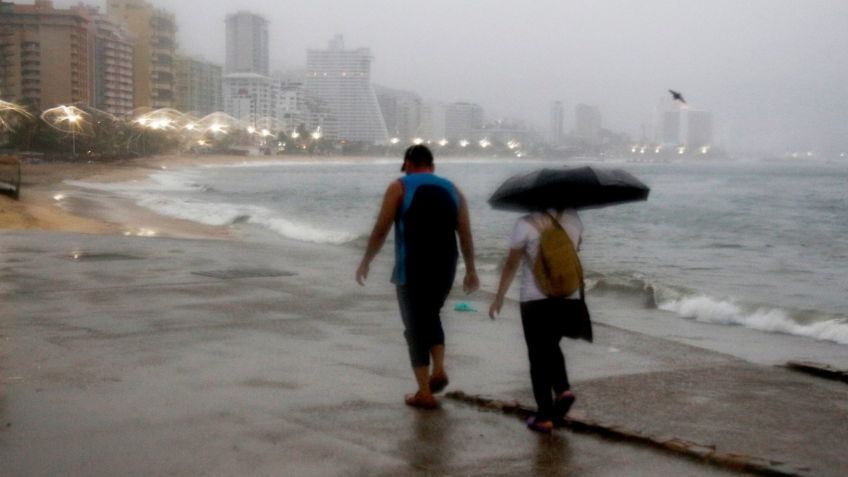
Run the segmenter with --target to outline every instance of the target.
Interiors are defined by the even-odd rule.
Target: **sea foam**
[[[205,188],[201,185],[197,184],[187,177],[178,173],[160,173],[151,174],[147,179],[122,182],[91,182],[68,180],[64,181],[65,184],[76,187],[105,192],[125,193],[144,192],[202,192]]]
[[[779,309],[761,307],[748,310],[744,307],[729,301],[719,300],[712,297],[701,295],[684,297],[659,303],[659,309],[675,313],[683,317],[693,319],[700,322],[729,325],[738,325],[762,331],[775,332],[808,337],[844,344],[848,344],[848,323],[843,319],[832,319],[808,323],[802,323],[793,319],[787,311]]]
[[[311,243],[342,244],[357,240],[357,234],[344,231],[327,229],[306,222],[287,219],[267,208],[259,206],[217,203],[181,198],[164,198],[148,196],[136,199],[138,204],[161,214],[182,219],[203,223],[208,225],[223,226],[237,224],[251,224],[264,227],[286,238]]]
[[[74,181],[65,181],[67,185],[90,190],[118,194],[132,200],[138,205],[164,216],[215,226],[226,226],[236,224],[251,224],[264,227],[286,238],[312,243],[343,244],[356,240],[360,235],[351,232],[328,229],[303,221],[299,221],[279,216],[279,214],[266,207],[219,202],[211,202],[202,197],[194,198],[190,195],[169,195],[163,193],[194,193],[206,191],[206,187],[195,183],[189,178],[178,173],[170,172],[153,174],[147,180],[112,183],[105,183]]]
[[[843,316],[814,313],[757,305],[741,304],[729,299],[720,299],[701,292],[663,285],[638,274],[626,273],[614,274],[589,274],[586,279],[587,291],[598,293],[613,293],[637,298],[650,307],[673,313],[681,317],[705,323],[741,326],[762,331],[780,333],[806,337],[848,345],[848,320]]]

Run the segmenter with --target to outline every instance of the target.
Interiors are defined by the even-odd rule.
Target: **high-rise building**
[[[135,108],[142,107],[163,108],[175,106],[176,46],[176,33],[177,29],[174,14],[160,9],[155,9],[147,0],[108,0],[106,13],[121,22],[136,36],[133,55],[134,95]]]
[[[653,141],[658,145],[663,146],[663,145],[676,147],[683,143],[683,108],[680,103],[672,99],[666,94],[659,99],[655,108]]]
[[[484,111],[481,106],[473,103],[463,102],[457,102],[446,105],[445,109],[445,134],[447,139],[452,140],[474,140],[483,126],[484,118]]]
[[[423,139],[442,139],[447,137],[445,123],[445,105],[437,102],[429,101],[422,103],[420,124],[418,136]]]
[[[264,17],[245,11],[241,11],[226,16],[226,52],[225,73],[252,73],[269,76],[269,45],[268,22]]]
[[[562,145],[564,130],[564,107],[562,101],[556,101],[552,103],[550,117],[549,144],[554,147]]]
[[[334,138],[328,130],[325,138],[370,143],[385,143],[389,140],[387,130],[371,81],[371,62],[373,58],[368,48],[345,50],[342,35],[337,35],[330,42],[327,50],[307,50],[307,71],[305,87],[306,94],[324,103],[338,122],[338,135]]]
[[[134,108],[133,83],[133,46],[135,42],[135,37],[118,23],[106,15],[101,14],[95,9],[91,9],[90,14],[95,26],[94,95],[94,105],[99,109],[119,117],[128,116]]]
[[[575,134],[576,138],[591,146],[596,146],[600,144],[601,138],[601,129],[602,123],[600,110],[596,106],[592,106],[584,104],[577,104],[575,114]]]
[[[176,108],[180,111],[202,116],[223,110],[222,73],[221,66],[200,58],[178,55],[176,66]]]
[[[280,84],[280,93],[278,117],[279,125],[279,130],[290,134],[300,126],[314,132],[320,127],[323,136],[325,129],[320,118],[312,125],[312,117],[304,88],[305,70],[293,70],[282,72],[275,72],[274,77],[278,79]]]
[[[699,148],[712,146],[713,140],[713,117],[711,112],[687,110],[687,141],[686,145],[690,148]]]
[[[280,99],[279,103],[280,105],[279,118],[280,130],[290,133],[302,124],[306,124],[307,119],[305,97],[302,84],[284,82],[281,86]]]
[[[389,136],[403,141],[407,141],[419,136],[420,132],[422,99],[417,93],[382,87],[375,87],[376,94]]]
[[[659,136],[658,140],[659,144],[678,146],[681,142],[681,111],[666,111],[661,113],[660,118]]]
[[[279,79],[253,73],[234,73],[223,76],[224,112],[249,124],[255,124],[267,118],[278,119],[281,107],[281,84]]]
[[[40,109],[45,109],[59,105],[75,103],[90,104],[93,87],[92,75],[93,63],[93,26],[84,11],[55,9],[51,0],[37,0],[34,5],[18,5],[0,1],[0,93],[5,100],[27,104]]]
[[[306,96],[304,101],[306,114],[304,124],[308,131],[320,131],[325,139],[336,139],[340,137],[339,121],[332,110],[327,103],[319,98]]]
[[[487,122],[480,131],[480,139],[484,138],[491,142],[496,142],[507,145],[513,150],[516,150],[520,144],[527,145],[534,142],[534,134],[523,120],[506,118],[502,118],[494,121]]]

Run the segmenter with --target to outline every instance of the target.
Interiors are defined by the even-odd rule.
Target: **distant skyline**
[[[425,98],[447,102],[470,101],[483,105],[489,118],[507,117],[526,120],[544,134],[553,101],[562,100],[566,110],[565,129],[574,129],[574,105],[581,103],[599,106],[605,127],[626,132],[638,139],[643,124],[651,125],[654,108],[670,87],[683,93],[693,109],[714,111],[718,135],[734,150],[781,153],[787,150],[848,151],[848,63],[848,2],[837,0],[783,0],[715,1],[645,0],[574,1],[536,0],[529,4],[511,0],[461,4],[447,0],[433,0],[426,3],[392,0],[290,0],[282,4],[271,0],[210,0],[202,2],[151,1],[177,15],[180,50],[224,64],[225,15],[241,10],[257,13],[269,19],[271,70],[304,68],[307,48],[324,48],[335,34],[343,34],[348,48],[369,47],[374,55],[373,77],[376,84],[415,91]],[[56,0],[56,6],[67,7],[79,0]],[[105,0],[86,2],[105,9]]]

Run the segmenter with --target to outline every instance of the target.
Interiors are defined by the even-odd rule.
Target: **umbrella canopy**
[[[505,181],[489,199],[489,203],[494,209],[529,211],[549,209],[586,208],[603,207],[627,202],[647,200],[650,189],[643,183],[627,172],[619,169],[601,169],[589,166],[556,169],[542,169],[526,174],[515,176]]]

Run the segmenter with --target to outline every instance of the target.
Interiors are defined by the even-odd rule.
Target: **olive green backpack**
[[[550,214],[546,214],[550,220],[551,224],[545,226],[532,220],[529,222],[540,232],[539,249],[533,268],[534,277],[539,290],[548,297],[557,298],[569,297],[583,288],[583,270],[577,253],[570,238],[557,219]]]

